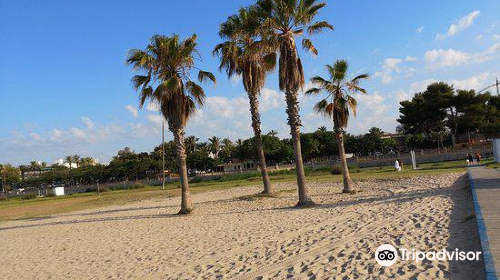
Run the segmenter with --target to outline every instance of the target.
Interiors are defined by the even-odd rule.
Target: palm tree
[[[278,134],[278,132],[274,130],[272,130],[268,132],[267,135],[272,137],[276,137]]]
[[[366,94],[366,90],[359,86],[360,81],[370,78],[368,74],[361,74],[349,80],[347,75],[348,71],[348,63],[344,60],[337,60],[334,65],[326,65],[330,77],[327,79],[317,76],[310,80],[317,86],[306,91],[306,94],[317,94],[323,91],[327,93],[327,96],[316,104],[314,108],[316,112],[324,114],[333,119],[334,131],[336,135],[341,163],[343,176],[343,193],[354,193],[352,181],[350,177],[346,159],[343,139],[344,135],[344,128],[347,128],[350,112],[356,117],[357,100],[350,94],[355,93],[361,93]]]
[[[208,154],[209,152],[210,154],[210,148],[208,143],[204,142],[197,144],[197,150],[201,151]]]
[[[188,154],[194,153],[196,149],[196,145],[199,140],[200,139],[194,136],[188,136],[190,137],[186,137],[185,142],[186,150]]]
[[[312,22],[318,11],[326,5],[315,0],[259,0],[255,6],[263,20],[262,28],[271,43],[279,52],[279,89],[285,93],[287,107],[286,111],[288,115],[288,123],[290,127],[294,151],[294,155],[297,177],[299,200],[298,206],[306,206],[314,204],[305,183],[305,176],[302,158],[300,139],[300,129],[301,123],[299,114],[298,93],[304,84],[304,76],[302,64],[297,51],[295,37],[302,37],[302,47],[316,55],[317,51],[313,44],[304,34],[305,30],[310,34],[318,33],[326,28],[333,30],[333,27],[325,21]]]
[[[214,53],[218,55],[221,61],[219,69],[225,69],[228,76],[241,75],[244,87],[248,95],[255,143],[260,162],[260,166],[264,187],[263,193],[268,194],[274,193],[268,176],[265,155],[263,147],[261,125],[258,96],[265,83],[266,73],[271,71],[275,68],[276,62],[276,53],[272,50],[266,51],[265,44],[258,40],[257,41],[260,23],[259,18],[255,13],[255,9],[241,8],[238,13],[229,17],[225,23],[221,24],[219,33],[220,37],[226,41],[216,46]]]
[[[73,155],[72,158],[73,163],[77,166],[75,167],[78,168],[79,166],[80,160],[80,156],[76,155]]]
[[[30,170],[30,167],[26,165],[20,165],[19,167],[21,174],[21,178],[24,183],[25,180],[25,176],[26,172]]]
[[[74,160],[73,156],[69,155],[70,156],[66,156],[64,160],[64,162],[68,164],[70,171],[72,168],[72,163],[74,163],[73,158]]]
[[[127,59],[127,64],[132,65],[133,70],[143,70],[146,75],[135,75],[132,79],[135,88],[139,91],[141,109],[147,100],[157,102],[160,106],[160,110],[170,129],[173,133],[180,170],[180,180],[182,193],[180,214],[188,214],[194,209],[190,198],[186,162],[186,154],[184,138],[184,129],[189,119],[194,113],[197,105],[203,105],[205,93],[202,87],[190,78],[192,70],[197,69],[194,65],[195,59],[201,59],[196,48],[196,41],[197,37],[195,34],[181,41],[178,35],[169,36],[157,35],[153,36],[145,50],[135,49],[131,50]],[[209,72],[199,70],[197,78],[199,82],[210,80],[215,83],[215,76]]]
[[[217,161],[218,157],[218,154],[220,150],[221,146],[221,138],[216,136],[214,136],[208,139],[210,143],[209,144],[209,149],[212,154]]]

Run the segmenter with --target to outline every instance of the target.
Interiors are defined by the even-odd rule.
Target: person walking
[[[476,158],[476,164],[479,165],[480,163],[480,161],[482,157],[479,152],[476,152],[475,156]]]
[[[474,164],[474,160],[472,154],[468,153],[468,161],[470,165],[473,165]]]

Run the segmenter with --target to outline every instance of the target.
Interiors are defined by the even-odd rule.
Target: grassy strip
[[[175,182],[167,184],[165,190],[161,190],[161,187],[143,186],[136,188],[105,191],[100,196],[96,193],[85,193],[59,197],[48,197],[25,200],[21,198],[16,198],[0,201],[0,221],[31,218],[88,209],[92,209],[115,205],[123,205],[147,199],[180,196],[179,184]],[[356,180],[381,179],[394,179],[407,177],[465,171],[466,164],[464,160],[438,163],[423,164],[416,170],[411,170],[407,165],[404,170],[396,173],[392,167],[385,167],[365,168],[352,170],[352,178]],[[208,181],[193,182],[189,185],[192,194],[260,184],[260,174],[256,172],[246,174],[236,175]],[[339,182],[343,179],[341,175],[332,175],[329,169],[322,169],[314,171],[308,169],[306,173],[308,181],[323,182]],[[294,170],[282,170],[270,174],[271,182],[276,183],[286,182],[291,184],[296,181]],[[485,162],[489,167],[498,168],[498,164],[493,164],[491,160]],[[246,199],[259,199],[264,198],[257,195]],[[295,191],[294,187],[290,192]]]

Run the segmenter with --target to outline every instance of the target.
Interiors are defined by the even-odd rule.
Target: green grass
[[[70,212],[79,210],[92,209],[113,205],[123,205],[138,201],[157,198],[180,196],[179,182],[167,183],[165,191],[157,186],[142,186],[138,188],[111,190],[99,194],[95,193],[85,193],[59,197],[32,198],[28,200],[18,197],[0,201],[0,221],[32,218]],[[354,180],[365,180],[375,178],[386,179],[407,177],[465,171],[466,165],[465,161],[450,161],[437,163],[421,164],[417,170],[411,170],[411,166],[406,166],[402,172],[395,172],[392,166],[355,169],[351,170],[351,175]],[[239,174],[214,180],[194,182],[190,182],[190,190],[192,194],[260,184],[260,175],[257,171],[253,173]],[[306,175],[308,181],[325,182],[323,181],[338,182],[342,181],[342,175],[332,175],[330,167],[314,171],[307,168]],[[273,183],[287,182],[292,183],[296,181],[294,170],[281,170],[269,174]],[[485,164],[491,168],[498,168],[498,164],[486,159]],[[245,199],[261,199],[265,196],[254,195]],[[290,192],[295,192],[294,188],[290,187]]]
[[[486,167],[489,168],[496,169],[500,170],[500,163],[497,163],[492,161],[487,163],[486,162]]]

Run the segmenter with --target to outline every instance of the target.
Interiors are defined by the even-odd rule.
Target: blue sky
[[[159,117],[153,107],[138,109],[137,95],[129,82],[133,74],[124,62],[128,49],[143,48],[153,34],[179,34],[184,37],[196,32],[199,37],[199,50],[203,57],[197,67],[214,72],[218,80],[217,87],[206,85],[207,105],[198,111],[187,127],[187,134],[197,136],[203,141],[214,135],[234,139],[252,136],[246,95],[238,78],[230,79],[217,71],[218,61],[210,53],[219,40],[217,33],[219,24],[240,7],[254,2],[229,0],[209,1],[196,0],[188,1],[0,1],[0,132],[0,163],[20,164],[35,160],[52,162],[69,154],[95,157],[105,163],[121,148],[127,146],[137,151],[149,151],[160,142]],[[329,21],[336,30],[311,37],[320,53],[317,57],[301,51],[307,80],[314,75],[325,76],[324,65],[340,58],[349,60],[352,74],[367,72],[373,76],[365,85],[370,94],[359,97],[359,115],[350,122],[348,132],[363,133],[374,125],[390,132],[397,126],[398,101],[410,98],[430,82],[441,80],[453,83],[457,88],[480,89],[494,82],[495,77],[500,77],[500,1],[417,1],[325,1],[329,4],[321,12],[318,19]],[[283,137],[288,137],[284,99],[277,86],[277,73],[271,73],[261,97],[264,133],[274,128]],[[312,113],[312,107],[318,99],[301,96],[301,114],[306,132],[313,131],[322,125],[332,126],[329,121]]]

